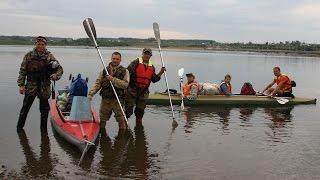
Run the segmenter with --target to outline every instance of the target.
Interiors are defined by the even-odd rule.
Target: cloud
[[[295,7],[292,11],[293,15],[297,16],[297,17],[309,19],[319,20],[320,18],[320,13],[319,15],[320,9],[320,2],[315,2],[317,3],[311,3],[305,4]]]
[[[320,18],[318,14],[320,7],[320,3],[309,0],[270,0],[266,1],[246,0],[200,0],[196,1],[190,0],[173,1],[167,0],[142,0],[138,1],[126,0],[119,0],[115,1],[107,0],[94,0],[90,1],[72,0],[64,1],[66,0],[45,1],[41,0],[2,0],[0,3],[0,14],[4,20],[0,22],[0,34],[11,35],[36,35],[40,33],[44,33],[50,36],[85,37],[82,26],[82,20],[86,17],[92,17],[99,31],[99,36],[108,37],[132,37],[147,38],[153,36],[152,27],[153,22],[158,22],[162,31],[162,38],[179,39],[211,39],[221,41],[249,41],[260,42],[271,41],[302,40],[310,42],[320,42],[320,37],[318,37],[320,26],[317,22]]]

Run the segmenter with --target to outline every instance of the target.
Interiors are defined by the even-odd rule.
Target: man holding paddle
[[[50,86],[51,84],[51,80],[55,81],[60,79],[63,73],[63,70],[59,63],[51,53],[46,48],[47,43],[47,39],[42,36],[36,37],[35,47],[32,51],[28,52],[24,57],[20,67],[19,76],[17,81],[19,88],[20,94],[24,94],[23,106],[22,107],[19,115],[19,119],[17,125],[17,131],[21,131],[24,127],[27,116],[35,98],[38,97],[40,101],[41,125],[40,124],[41,131],[47,131],[47,124],[48,114],[50,109],[49,105],[48,100],[51,94]]]
[[[142,119],[144,114],[144,110],[146,106],[146,101],[149,95],[149,87],[151,82],[156,83],[161,79],[161,75],[165,72],[165,67],[162,67],[158,74],[155,73],[155,68],[150,60],[152,54],[152,50],[148,48],[144,48],[142,52],[142,57],[138,58],[132,62],[127,68],[130,74],[130,81],[129,86],[127,90],[125,107],[126,117],[129,118],[133,113],[133,109],[135,105],[135,109],[134,111],[136,118],[136,126],[142,126]]]
[[[114,115],[119,125],[119,129],[123,130],[127,128],[125,119],[120,106],[116,99],[115,94],[112,89],[111,84],[112,83],[119,98],[121,104],[125,103],[124,102],[125,92],[128,86],[130,78],[129,77],[129,73],[127,69],[120,65],[121,59],[121,54],[118,52],[114,52],[111,57],[111,61],[107,67],[108,72],[108,76],[105,70],[100,73],[93,86],[88,94],[88,98],[91,100],[94,95],[100,90],[100,94],[102,97],[100,108],[100,127],[105,128],[106,123],[110,118],[113,111]]]
[[[273,72],[275,76],[273,80],[262,92],[262,93],[267,95],[271,97],[277,96],[280,97],[294,97],[292,93],[292,82],[288,76],[284,74],[281,73],[280,67],[274,67],[273,70]],[[276,84],[277,85],[275,88],[271,88]]]

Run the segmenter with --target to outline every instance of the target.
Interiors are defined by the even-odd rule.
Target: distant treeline
[[[257,51],[261,51],[270,52],[274,51],[295,52],[316,52],[320,51],[320,44],[310,44],[298,41],[291,41],[272,43],[268,42],[264,43],[254,43],[250,42],[246,43],[225,43],[219,42],[212,40],[182,40],[169,39],[165,40],[162,40],[162,47],[167,48],[188,48],[220,50],[236,50]],[[107,47],[123,46],[132,47],[156,47],[156,40],[153,38],[144,39],[134,38],[98,38],[98,43],[100,46]],[[82,38],[74,39],[70,38],[48,37],[48,44],[52,46],[92,46],[92,42],[87,38]],[[30,45],[34,44],[35,37],[27,36],[0,36],[0,45]]]

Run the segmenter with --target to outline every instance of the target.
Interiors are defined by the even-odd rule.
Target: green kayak
[[[275,99],[264,96],[244,95],[222,96],[224,95],[199,95],[197,99],[195,100],[184,100],[184,104],[189,106],[208,105],[212,106],[217,105],[215,106],[222,105],[228,105],[232,106],[236,105],[257,106],[273,106],[275,105],[284,106]],[[148,99],[147,104],[152,105],[168,105],[169,103],[169,99],[167,94],[157,93],[153,94],[150,94]],[[297,98],[285,98],[289,100],[285,105],[311,104],[316,104],[316,99],[296,97]],[[181,97],[178,95],[171,95],[173,105],[180,105],[181,103]]]

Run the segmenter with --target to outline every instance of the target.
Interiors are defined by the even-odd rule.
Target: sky
[[[304,0],[112,0],[10,0],[0,0],[0,35],[29,35],[34,36],[41,35],[59,37],[67,37],[74,38],[87,37],[82,26],[82,21],[87,17],[93,18],[97,31],[98,37],[123,37],[146,38],[153,37],[152,22],[158,22],[161,30],[161,37],[164,39],[206,39],[215,40],[221,42],[268,42],[291,41],[297,40],[310,43],[320,43],[320,1]]]

